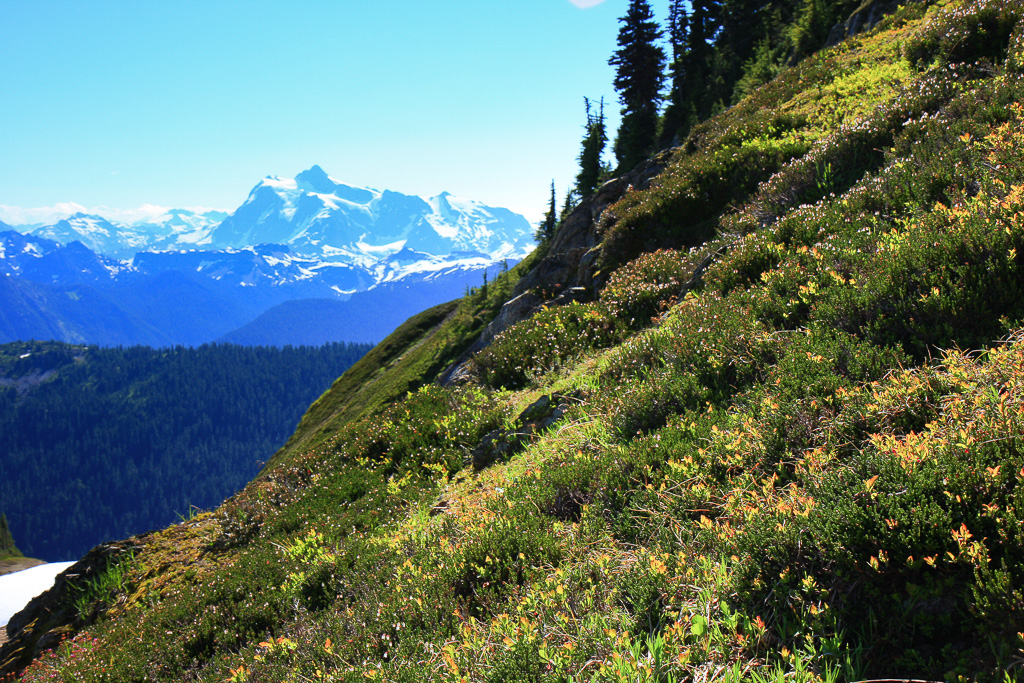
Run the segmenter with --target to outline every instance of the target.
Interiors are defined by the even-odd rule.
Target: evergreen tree
[[[576,207],[579,201],[579,197],[575,188],[570,187],[567,191],[563,204],[562,210],[560,214],[559,223],[564,222],[568,216]]]
[[[694,124],[708,117],[711,111],[713,99],[709,84],[713,54],[712,40],[717,28],[715,20],[719,9],[715,0],[692,0],[687,31],[687,49],[683,56],[683,62],[681,67],[682,97],[679,115],[684,122],[679,134],[682,138]]]
[[[617,40],[619,48],[609,60],[609,64],[616,68],[615,86],[622,106],[622,120],[615,143],[615,152],[619,171],[628,171],[654,150],[657,138],[658,112],[662,98],[661,89],[664,78],[665,52],[657,43],[662,35],[647,0],[631,0],[626,15],[622,18]]]
[[[597,112],[593,114],[590,100],[584,96],[586,110],[587,122],[585,126],[586,133],[582,143],[582,148],[579,156],[580,170],[576,182],[577,190],[582,198],[586,198],[593,194],[599,185],[604,168],[601,160],[607,140],[604,111],[604,97],[601,98]]]
[[[824,0],[803,0],[789,33],[789,40],[791,51],[789,59],[790,63],[795,63],[801,58],[811,53],[825,44],[832,24],[837,17],[829,15]]]
[[[16,546],[12,535],[10,531],[7,519],[5,513],[0,513],[0,557],[20,557],[21,553]]]
[[[687,120],[685,69],[685,64],[689,49],[689,23],[686,8],[687,0],[672,0],[669,12],[669,24],[668,28],[672,57],[669,67],[670,89],[667,106],[662,119],[661,146],[667,146],[674,144],[680,139]]]
[[[555,189],[554,181],[552,179],[551,186],[551,192],[549,208],[542,222],[539,224],[535,234],[535,238],[538,243],[544,243],[549,241],[553,238],[558,221],[557,217]]]

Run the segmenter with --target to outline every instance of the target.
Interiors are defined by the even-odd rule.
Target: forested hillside
[[[683,45],[681,54],[707,49],[705,64],[745,64],[698,88],[732,94],[705,119],[674,128],[658,95],[630,100],[630,73],[669,79],[668,64],[644,0],[630,0],[616,53],[623,120],[614,145],[619,169],[581,153],[581,179],[562,211],[552,201],[538,253],[473,296],[416,317],[387,339],[315,402],[288,443],[253,482],[215,511],[124,542],[82,561],[60,587],[11,621],[0,673],[25,669],[24,681],[614,681],[1017,681],[1024,678],[1024,70],[1024,9],[1012,0],[934,0],[897,7],[809,0],[767,32],[765,84],[756,87],[757,53],[737,63],[728,35],[758,47],[758,31],[727,28],[773,4],[693,2],[693,17],[706,9],[718,28]],[[589,111],[583,151],[605,143],[600,105]],[[830,15],[847,13],[836,45],[817,51]],[[658,151],[660,134],[680,130],[677,146]]]
[[[102,348],[33,342],[0,345],[0,506],[23,553],[52,561],[75,560],[96,544],[167,525],[196,508],[213,507],[248,482],[294,429],[306,406],[367,351],[368,345],[332,344],[321,347],[274,348],[221,345],[157,350],[146,347]]]

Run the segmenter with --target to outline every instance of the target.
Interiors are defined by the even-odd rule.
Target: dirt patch
[[[0,646],[7,642],[7,634],[5,626],[0,626]]]
[[[24,570],[33,567],[47,563],[44,561],[32,558],[6,558],[0,560],[0,576]]]

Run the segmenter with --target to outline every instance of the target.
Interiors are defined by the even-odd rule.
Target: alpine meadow
[[[97,546],[9,623],[0,655],[0,679],[40,682],[217,681],[661,682],[1024,681],[1024,6],[1017,0],[800,0],[676,0],[662,25],[644,0],[629,0],[612,56],[619,102],[586,99],[578,183],[568,190],[554,187],[536,251],[460,299],[415,315],[360,359],[309,407],[293,435],[245,488],[220,505],[164,529]],[[617,105],[623,114],[617,131],[607,130],[605,113]]]

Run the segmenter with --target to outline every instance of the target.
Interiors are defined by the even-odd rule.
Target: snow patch
[[[0,576],[0,624],[6,625],[12,616],[21,610],[35,597],[52,587],[57,575],[71,566],[74,562],[63,562],[46,564],[30,568],[22,571]]]

